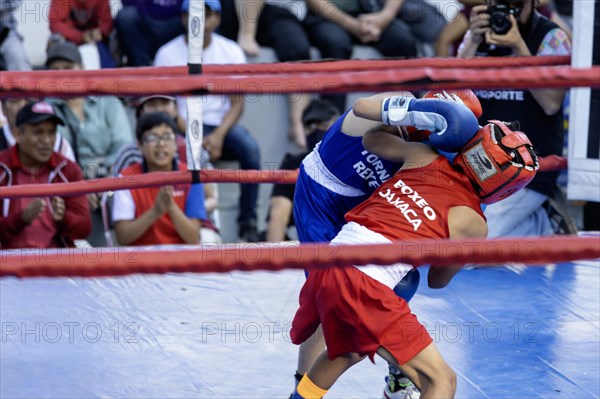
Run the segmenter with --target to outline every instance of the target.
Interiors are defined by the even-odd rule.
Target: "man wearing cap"
[[[77,46],[71,42],[57,42],[50,45],[47,50],[47,56],[45,65],[48,69],[59,70],[82,69],[83,63],[81,55]]]
[[[118,150],[126,144],[133,142],[134,136],[124,107],[119,99],[113,96],[97,96],[95,97],[77,97],[66,100],[60,99],[49,99],[58,115],[63,119],[65,126],[59,127],[59,131],[72,145],[77,161],[84,172],[86,178],[106,177],[115,160]],[[46,65],[49,70],[81,70],[83,66],[81,56],[78,49],[73,43],[63,42],[54,45],[48,49]]]
[[[157,94],[159,95],[152,95],[140,98],[137,108],[137,115],[138,119],[143,113],[158,112],[163,112],[172,117],[179,132],[186,132],[186,120],[180,116],[177,106],[176,97],[167,95]]]
[[[66,99],[47,99],[53,106],[57,114],[65,121],[65,126],[60,126],[59,131],[71,144],[75,153],[76,159],[81,168],[86,179],[100,178],[108,176],[115,161],[119,149],[129,143],[133,142],[134,138],[124,106],[116,96],[96,96],[94,97],[78,97]],[[73,43],[63,42],[54,45],[48,49],[46,65],[49,70],[62,70],[66,71],[83,69],[81,56],[78,49]],[[101,214],[99,208],[100,194],[90,193],[88,197],[93,223],[93,231],[88,240],[92,246],[105,246],[106,242]]]
[[[260,169],[259,145],[246,129],[237,123],[242,114],[244,104],[242,95],[223,96],[219,95],[203,96],[203,129],[204,135],[203,144],[209,153],[212,161],[225,160],[239,161],[241,170],[251,170]],[[221,22],[221,5],[219,0],[205,0],[205,16],[204,47],[202,56],[204,64],[241,64],[246,63],[244,52],[237,43],[215,33]],[[238,234],[242,241],[253,242],[258,241],[256,204],[258,197],[258,184],[241,184],[240,211],[238,218],[239,229]],[[187,66],[188,56],[187,34],[177,37],[160,48],[155,57],[155,66]],[[182,21],[186,30],[188,25],[189,0],[184,0],[182,7]],[[187,118],[184,98],[178,98],[179,114]]]
[[[16,116],[19,110],[23,108],[28,102],[26,99],[6,98],[1,100],[2,107],[0,113],[0,151],[8,148],[16,144],[16,139],[12,132],[17,132],[16,121]],[[76,160],[73,150],[68,140],[57,133],[54,147],[54,151],[59,153],[68,159],[75,162]]]
[[[0,152],[0,188],[14,185],[60,183],[83,180],[83,176],[78,165],[52,150],[56,137],[57,124],[64,125],[63,120],[57,116],[49,103],[41,101],[27,104],[18,113],[16,119],[17,130],[16,134],[17,144],[9,149]],[[85,239],[91,230],[91,223],[86,196],[4,199],[0,221],[0,249],[19,248],[49,248],[72,247],[74,239]]]

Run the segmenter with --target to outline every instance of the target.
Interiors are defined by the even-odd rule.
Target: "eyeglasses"
[[[174,142],[175,138],[175,134],[173,133],[168,133],[160,136],[153,133],[149,133],[149,134],[143,136],[143,141],[144,143],[148,143],[153,145],[158,144],[159,141],[163,143],[170,143]]]

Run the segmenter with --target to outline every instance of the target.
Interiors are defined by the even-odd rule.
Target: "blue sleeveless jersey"
[[[325,167],[335,175],[343,183],[361,190],[366,194],[370,194],[378,187],[392,176],[400,168],[399,164],[384,160],[366,151],[362,145],[362,137],[351,137],[342,132],[342,124],[348,111],[334,123],[328,131],[318,148],[318,152]]]
[[[317,146],[304,160],[300,168],[294,196],[294,217],[300,242],[327,242],[333,239],[345,223],[344,215],[351,209],[368,198],[370,194],[400,168],[400,164],[384,160],[366,151],[362,145],[362,137],[352,137],[345,134],[340,130],[348,111],[330,127],[323,139]]]

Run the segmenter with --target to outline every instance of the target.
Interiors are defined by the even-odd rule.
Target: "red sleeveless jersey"
[[[179,235],[175,227],[168,214],[165,213],[139,238],[130,244],[137,246],[167,244],[185,244],[185,242]],[[135,217],[138,218],[147,211],[153,207],[160,187],[148,187],[146,188],[132,189],[130,190],[135,206]],[[173,186],[173,200],[183,212],[185,209],[185,205],[191,186],[190,184],[179,184]],[[124,176],[129,177],[142,174],[143,170],[142,164],[134,164],[120,172]],[[178,166],[178,170],[187,170],[187,166],[183,163],[179,161]]]
[[[365,201],[348,212],[345,217],[348,222],[353,221],[383,235],[391,240],[402,240],[432,238],[449,238],[448,221],[449,209],[456,206],[465,206],[474,210],[483,217],[479,198],[467,177],[462,173],[454,169],[445,157],[440,156],[431,163],[424,167],[400,170],[377,190]]]

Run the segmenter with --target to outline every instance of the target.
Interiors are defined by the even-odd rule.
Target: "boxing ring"
[[[402,260],[416,262],[434,261],[512,262],[510,267],[470,267],[458,274],[448,288],[436,291],[426,288],[425,278],[410,305],[458,376],[457,398],[600,398],[600,235],[583,237],[495,242],[495,252],[458,242],[428,250],[413,243],[367,251],[363,248],[344,248],[331,255],[323,246],[268,246],[260,244],[167,248],[34,251],[24,250],[0,252],[0,396],[70,398],[92,397],[153,398],[159,397],[254,398],[286,397],[292,391],[298,348],[290,343],[289,332],[304,277],[302,267],[333,266],[355,262]],[[600,67],[570,68],[566,57],[507,59],[500,69],[498,60],[414,60],[204,67],[204,75],[189,77],[185,68],[152,68],[77,72],[67,77],[53,72],[3,73],[0,95],[7,97],[39,95],[70,96],[85,94],[116,94],[120,95],[278,92],[333,92],[444,87],[596,87]],[[110,178],[70,184],[20,186],[2,190],[2,198],[43,195],[61,195],[197,181],[293,182],[295,175],[289,172],[188,171],[125,179]],[[334,398],[381,397],[387,365],[379,359],[375,366],[365,361],[344,374],[327,396]]]
[[[225,274],[196,274],[138,275],[116,278],[60,278],[18,279],[11,277],[0,280],[0,318],[2,325],[0,368],[0,396],[8,398],[43,397],[63,398],[88,397],[154,398],[158,397],[255,398],[285,397],[291,390],[298,348],[289,341],[289,330],[304,276],[300,270],[278,272],[232,272]],[[598,298],[600,275],[598,260],[536,267],[488,268],[465,270],[458,274],[448,288],[441,290],[428,289],[424,279],[410,306],[425,325],[445,358],[458,374],[457,398],[599,398],[600,327]],[[380,358],[375,366],[366,361],[351,369],[332,389],[329,398],[380,397],[387,366]]]

